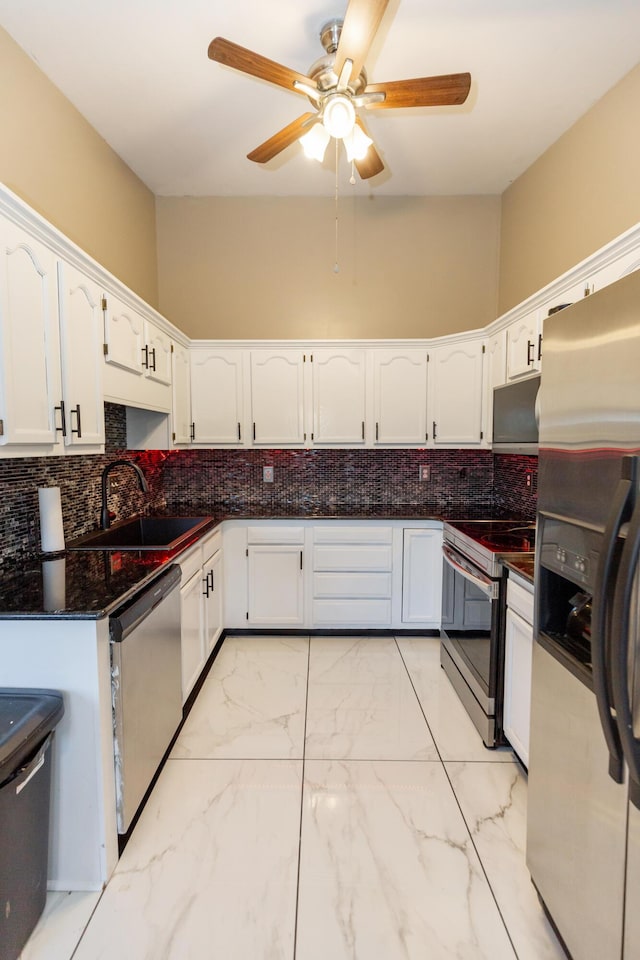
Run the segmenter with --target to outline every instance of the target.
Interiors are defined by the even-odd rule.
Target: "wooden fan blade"
[[[384,165],[373,143],[368,148],[366,156],[361,160],[355,160],[354,163],[361,179],[368,179],[378,174],[384,169]],[[370,134],[365,125],[358,116],[355,122],[371,140]]]
[[[428,106],[455,105],[464,103],[469,93],[471,78],[470,73],[462,73],[398,81],[386,83],[368,84],[365,93],[385,92],[385,100],[367,105],[367,109],[381,109]]]
[[[218,37],[211,41],[208,51],[209,58],[225,65],[306,96],[303,91],[295,90],[294,81],[298,81],[308,86],[313,84],[310,78],[221,37]]]
[[[390,0],[350,0],[345,16],[335,60],[335,72],[339,77],[346,59],[350,59],[353,63],[351,74],[352,78],[358,77],[364,65],[365,60],[388,4]]]
[[[260,163],[264,163],[270,160],[303,135],[304,130],[318,115],[313,113],[305,113],[287,126],[278,132],[247,155],[249,160]]]

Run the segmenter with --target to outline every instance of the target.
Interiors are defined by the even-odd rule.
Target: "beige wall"
[[[0,180],[121,280],[152,305],[157,305],[157,275],[154,196],[4,30],[0,29]]]
[[[193,338],[423,338],[482,326],[496,317],[500,205],[499,197],[374,198],[341,197],[338,210],[339,272],[335,274],[335,208],[333,199],[307,198],[157,198],[157,222],[160,310]]]
[[[640,100],[640,69],[639,65],[600,100],[503,193],[501,237],[499,312],[503,313],[632,226],[640,220],[640,124],[637,117]]]

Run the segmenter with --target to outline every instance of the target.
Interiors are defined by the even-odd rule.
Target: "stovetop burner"
[[[535,524],[516,520],[471,520],[467,521],[449,521],[445,523],[445,541],[454,545],[459,551],[479,565],[486,573],[495,578],[500,576],[499,559],[507,556],[533,553],[535,546]]]

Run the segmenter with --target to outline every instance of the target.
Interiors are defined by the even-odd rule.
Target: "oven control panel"
[[[541,529],[540,563],[548,569],[554,571],[575,584],[592,589],[597,565],[600,536],[590,529],[548,517],[542,517]]]

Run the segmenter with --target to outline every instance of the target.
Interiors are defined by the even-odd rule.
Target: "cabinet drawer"
[[[325,573],[315,573],[313,579],[313,592],[314,598],[391,598],[391,573],[361,573],[327,572]]]
[[[392,544],[393,530],[389,527],[360,528],[356,527],[315,527],[314,532],[314,543],[321,544],[362,544],[376,543],[381,544]]]
[[[304,544],[304,528],[292,526],[249,526],[247,529],[247,542],[250,544]]]
[[[507,585],[507,606],[521,616],[530,626],[533,622],[534,608],[534,600],[533,593],[529,591],[518,583],[509,578]]]
[[[391,599],[325,599],[327,600],[313,600],[313,621],[315,626],[375,625],[380,626],[388,626],[391,622]]]
[[[376,544],[370,545],[330,544],[314,546],[313,555],[313,571],[329,571],[333,570],[352,571],[391,571],[392,565],[392,550],[391,545]]]
[[[200,540],[201,546],[203,563],[207,563],[210,558],[219,550],[222,544],[222,534],[219,529]]]
[[[196,572],[201,570],[202,564],[202,548],[200,543],[198,543],[178,558],[178,562],[181,569],[181,583],[183,587],[193,576]]]

